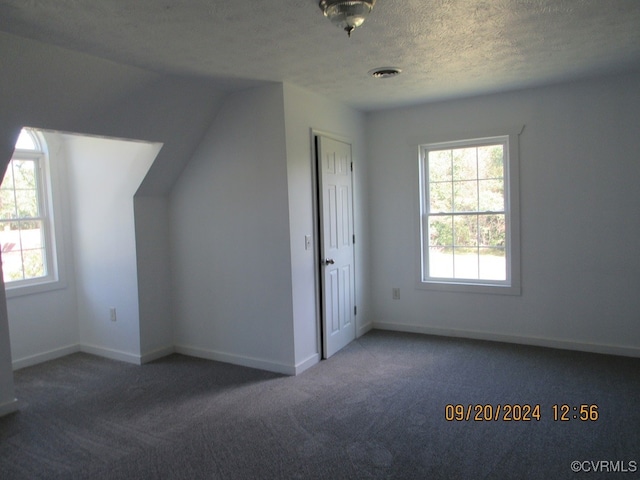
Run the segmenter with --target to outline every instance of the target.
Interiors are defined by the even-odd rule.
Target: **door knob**
[[[324,264],[327,265],[331,265],[335,263],[333,259],[328,259],[328,258],[324,260]]]

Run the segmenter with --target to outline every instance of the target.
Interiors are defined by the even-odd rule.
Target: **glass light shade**
[[[324,13],[330,20],[335,25],[345,30],[349,35],[356,28],[362,25],[366,18],[373,8],[376,0],[321,0],[320,6]]]

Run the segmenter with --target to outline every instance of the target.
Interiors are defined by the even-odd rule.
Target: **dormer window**
[[[44,137],[33,129],[23,128],[16,143],[14,154],[7,167],[0,189],[0,242],[2,250],[2,265],[4,282],[8,290],[14,288],[52,282],[57,280],[52,232],[53,228],[49,197],[48,157]]]

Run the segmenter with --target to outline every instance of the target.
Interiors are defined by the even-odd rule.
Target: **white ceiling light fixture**
[[[349,37],[354,29],[361,26],[373,8],[376,0],[321,0],[319,6],[323,11],[325,16],[329,18],[332,23],[346,31]]]

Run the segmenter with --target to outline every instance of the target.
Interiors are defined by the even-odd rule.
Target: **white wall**
[[[285,134],[282,85],[270,85],[233,94],[227,97],[209,131],[172,191],[170,199],[170,221],[176,351],[291,374],[294,363],[291,264],[290,254]]]
[[[202,144],[172,191],[170,210],[176,349],[181,352],[286,373],[299,373],[319,360],[316,310],[315,259],[313,250],[305,250],[304,236],[313,234],[313,166],[311,128],[346,137],[352,142],[356,167],[356,233],[362,235],[357,258],[358,277],[359,333],[367,330],[368,279],[366,239],[366,165],[364,161],[364,114],[291,85],[272,85],[231,95],[226,101]]]
[[[314,234],[313,173],[314,164],[311,135],[311,130],[336,135],[351,142],[354,167],[354,200],[356,244],[356,302],[358,309],[356,320],[358,336],[371,328],[369,285],[368,241],[366,179],[368,166],[365,160],[364,127],[364,114],[338,103],[295,86],[284,84],[284,107],[286,134],[292,284],[295,345],[295,364],[298,372],[317,362],[320,357],[318,334],[315,269],[318,262],[313,249],[305,250],[304,236]],[[315,244],[319,239],[313,238]]]
[[[373,304],[375,327],[503,340],[640,356],[640,294],[640,257],[634,249],[640,234],[637,209],[640,205],[640,134],[640,75],[627,75],[564,85],[372,113],[367,116],[368,157],[371,164],[370,190],[372,254]],[[524,125],[520,141],[522,296],[443,293],[416,289],[418,261],[416,254],[417,145],[424,136]],[[401,300],[392,300],[391,287],[401,287]]]
[[[135,218],[135,230],[138,284],[140,332],[140,350],[142,363],[148,362],[173,352],[174,345],[171,294],[171,285],[169,227],[168,196],[136,196],[134,200]]]
[[[74,249],[74,266],[77,289],[77,302],[80,345],[83,350],[136,363],[141,362],[137,267],[133,197],[157,155],[161,145],[139,142],[64,134],[66,144],[71,210],[70,214]],[[110,310],[116,308],[116,322],[110,319]]]

